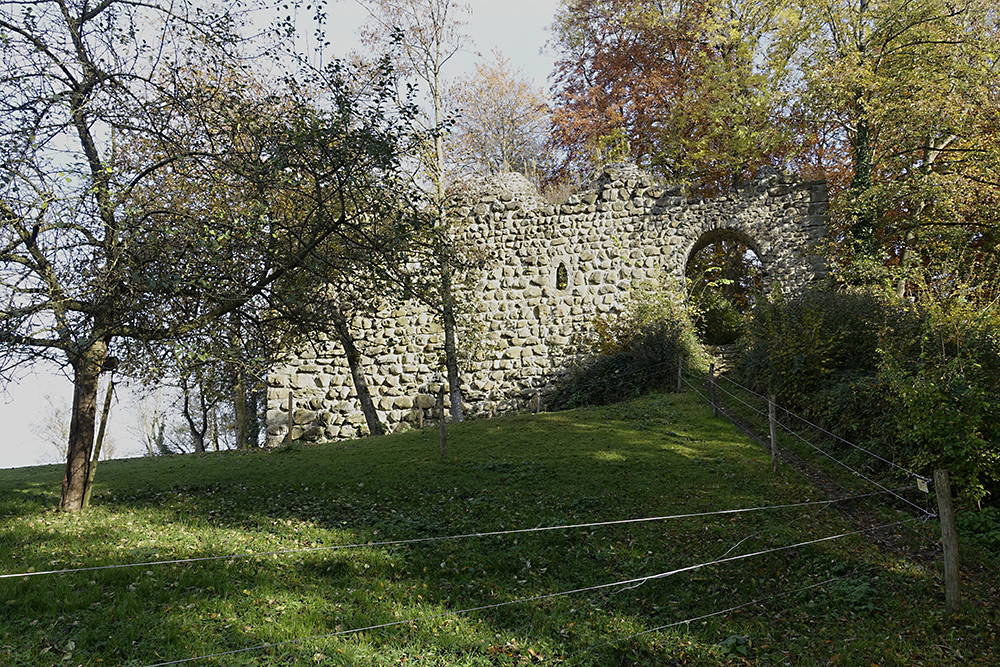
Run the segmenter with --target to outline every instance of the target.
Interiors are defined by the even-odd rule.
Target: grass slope
[[[0,579],[0,665],[530,665],[998,665],[995,571],[967,569],[966,612],[956,619],[944,615],[939,564],[914,561],[855,536],[783,548],[855,530],[837,510],[826,504],[752,512],[390,545],[373,543],[809,502],[823,499],[803,478],[785,467],[773,475],[768,456],[689,394],[670,394],[610,407],[472,422],[449,427],[449,459],[441,462],[436,429],[272,452],[236,452],[102,463],[92,509],[81,516],[55,512],[62,468],[55,466],[0,471],[0,574],[198,558],[207,560]],[[770,549],[781,550],[650,579],[644,577]],[[887,523],[910,517],[877,507]],[[924,539],[907,527],[899,534]],[[934,525],[916,527],[933,537]]]

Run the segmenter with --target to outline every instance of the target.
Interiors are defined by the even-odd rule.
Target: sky
[[[491,60],[494,49],[501,52],[522,75],[533,80],[535,85],[548,90],[547,79],[553,68],[553,57],[543,52],[553,18],[561,0],[471,0],[465,33],[471,38],[468,51],[456,55],[445,74],[448,79],[474,73],[478,55]],[[32,426],[44,419],[48,404],[45,396],[50,395],[57,404],[69,405],[72,398],[72,383],[54,367],[39,367],[26,371],[20,379],[0,389],[0,468],[29,466],[44,462],[57,462],[57,454],[53,446],[40,439]],[[345,56],[356,47],[358,29],[367,17],[366,10],[355,0],[339,0],[328,5],[329,35],[336,56]],[[113,404],[108,430],[116,440],[118,452],[125,455],[139,453],[140,447],[131,433],[133,421],[129,412],[129,393],[126,387],[120,387],[118,404]]]

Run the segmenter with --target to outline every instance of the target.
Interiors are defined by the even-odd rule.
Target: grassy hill
[[[437,430],[267,452],[234,452],[102,463],[91,511],[79,516],[55,512],[62,468],[55,466],[0,471],[0,574],[105,568],[0,578],[0,664],[9,665],[791,665],[998,665],[997,571],[964,557],[965,612],[955,619],[944,613],[940,560],[931,557],[938,527],[870,498],[853,502],[886,525],[877,541],[865,536],[802,475],[785,466],[772,474],[768,455],[690,394],[669,394],[605,408],[509,417],[449,426],[448,460],[440,460]]]

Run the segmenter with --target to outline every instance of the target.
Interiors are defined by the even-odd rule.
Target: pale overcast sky
[[[466,33],[471,37],[470,52],[461,54],[451,63],[445,77],[452,78],[474,72],[475,51],[490,59],[492,50],[498,50],[539,87],[548,90],[547,78],[551,72],[553,61],[550,55],[541,53],[548,36],[548,30],[560,0],[472,0]],[[34,465],[43,460],[54,461],[55,452],[51,445],[43,443],[32,433],[31,424],[38,421],[46,404],[44,397],[47,393],[68,405],[72,397],[72,386],[68,380],[51,369],[38,368],[16,384],[7,386],[5,394],[0,394],[0,468]],[[354,0],[340,0],[329,5],[330,42],[344,47],[333,55],[345,55],[354,48],[358,28],[367,18],[365,10]],[[123,454],[139,451],[128,431],[128,403],[123,403],[112,408],[111,428],[117,442],[118,451]]]

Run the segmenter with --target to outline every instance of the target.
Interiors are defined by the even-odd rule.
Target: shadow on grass
[[[65,655],[82,664],[150,664],[398,622],[396,626],[233,655],[215,664],[397,664],[418,660],[474,665],[525,664],[565,658],[568,664],[742,664],[743,659],[771,665],[797,655],[793,664],[820,664],[838,654],[851,665],[873,657],[850,643],[850,636],[897,634],[899,655],[916,655],[927,642],[928,604],[938,584],[921,566],[889,563],[859,539],[817,544],[661,578],[635,580],[724,557],[784,546],[846,530],[846,522],[823,507],[740,517],[727,516],[236,558],[0,581],[0,661],[12,664],[66,664]],[[786,472],[772,476],[766,456],[691,402],[669,396],[618,406],[534,417],[524,416],[452,426],[448,461],[437,459],[437,433],[429,431],[283,452],[176,458],[104,466],[93,512],[78,517],[56,514],[39,499],[21,503],[35,511],[10,516],[1,534],[4,567],[55,569],[71,566],[219,556],[507,530],[792,502],[816,495]],[[665,632],[635,634],[752,602],[764,601]],[[37,480],[2,491],[5,504],[24,492],[48,497]],[[833,577],[844,579],[798,593],[792,592]],[[515,602],[582,588],[587,592]],[[440,616],[465,609],[478,609],[460,616]]]

